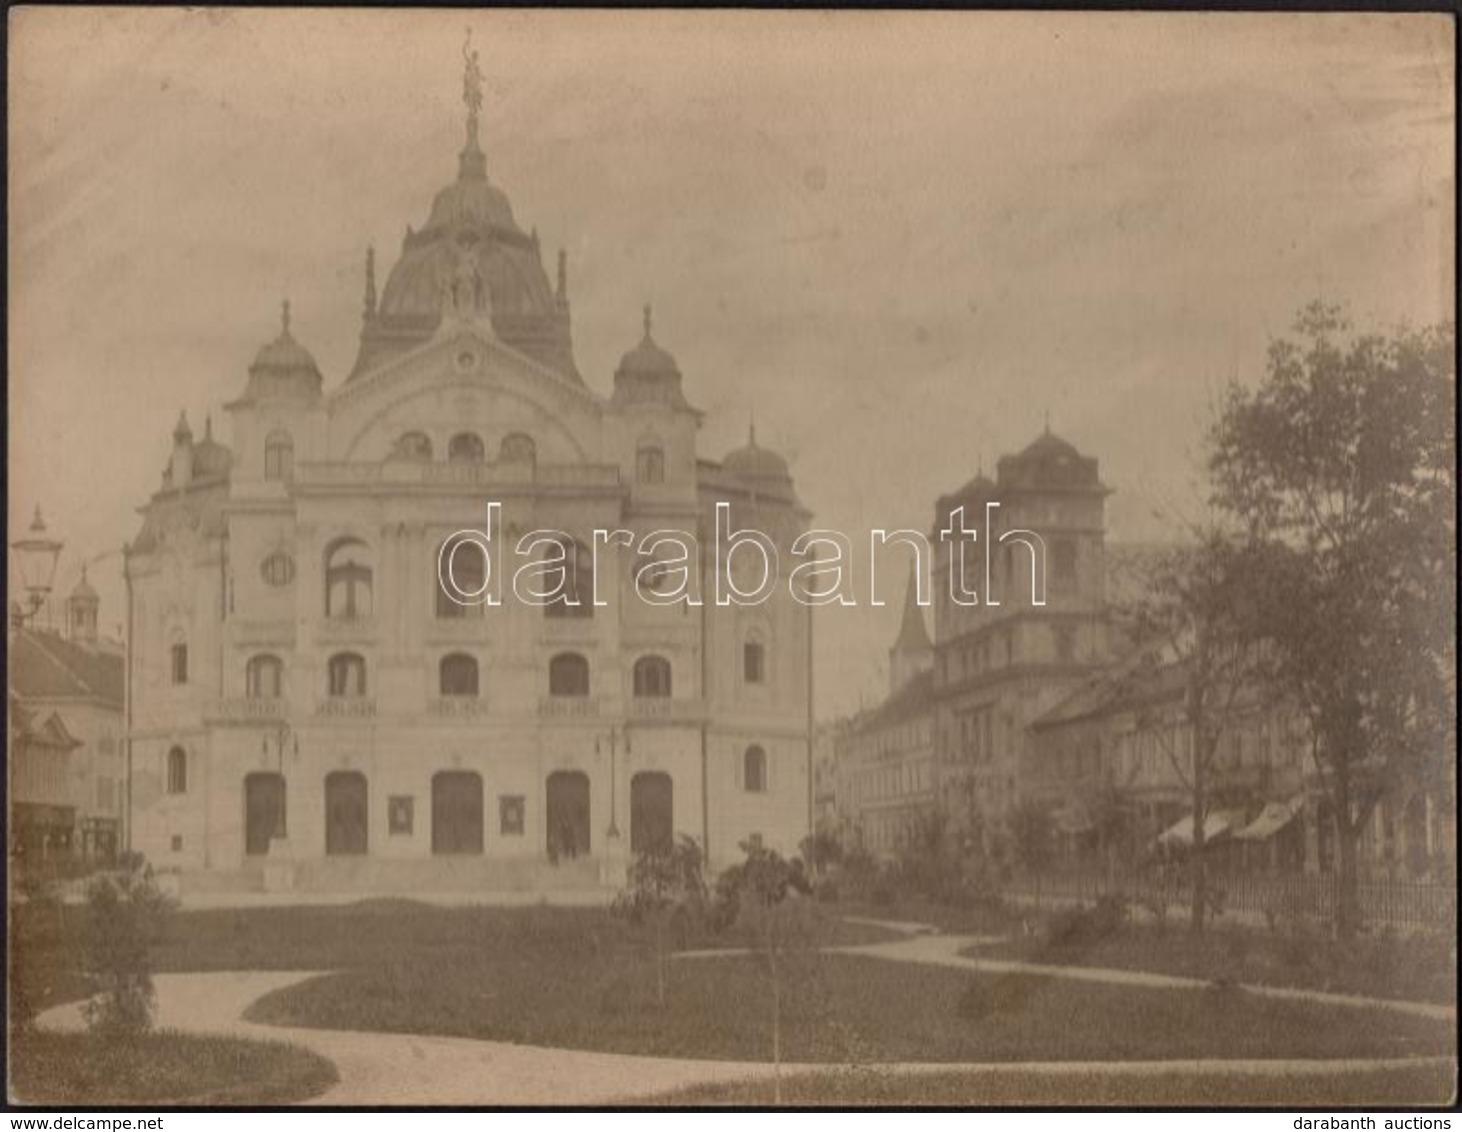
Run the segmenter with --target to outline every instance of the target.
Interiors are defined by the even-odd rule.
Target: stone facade
[[[573,361],[565,261],[550,286],[534,235],[520,230],[504,195],[487,180],[472,112],[457,179],[436,196],[426,228],[409,232],[378,300],[373,255],[368,256],[360,356],[346,380],[330,387],[289,323],[259,353],[229,413],[231,448],[178,422],[172,459],[126,559],[134,622],[134,845],[157,865],[184,870],[240,870],[261,861],[352,857],[367,888],[371,862],[438,857],[613,859],[680,833],[701,841],[713,866],[733,860],[749,836],[790,853],[809,830],[809,615],[781,586],[761,605],[716,604],[717,505],[727,503],[730,528],[765,531],[784,557],[808,519],[782,458],[751,440],[719,463],[697,457],[698,412],[685,399],[677,361],[655,343],[647,308],[641,342],[620,361],[609,397],[587,385]],[[462,530],[479,532],[498,606],[462,605],[439,592],[441,553]],[[546,608],[518,599],[515,571],[557,561],[566,601]],[[636,577],[675,545],[647,548],[647,535],[664,530],[690,532],[697,554],[648,588]],[[700,602],[654,603],[644,594],[678,581]],[[469,538],[466,591],[483,581]],[[554,531],[557,543],[520,544],[533,531]],[[489,533],[488,502],[501,504]]]

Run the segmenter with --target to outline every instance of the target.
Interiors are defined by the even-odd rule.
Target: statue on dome
[[[471,32],[469,27],[463,49],[465,66],[463,100],[468,108],[470,117],[475,120],[478,116],[483,103],[482,83],[483,77],[479,64],[479,53],[475,50],[471,50]]]

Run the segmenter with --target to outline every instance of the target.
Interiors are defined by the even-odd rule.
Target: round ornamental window
[[[467,372],[475,368],[477,361],[475,353],[469,350],[464,350],[458,354],[456,361],[457,366],[461,372]]]
[[[295,564],[293,558],[283,552],[275,552],[267,557],[261,565],[261,574],[265,582],[272,587],[280,587],[288,585],[293,581],[295,573]]]

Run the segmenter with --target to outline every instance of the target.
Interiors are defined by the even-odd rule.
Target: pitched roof
[[[932,646],[922,611],[917,600],[917,578],[913,567],[911,567],[899,634],[892,649],[901,652],[920,652],[932,650]]]
[[[121,710],[124,696],[124,666],[122,657],[102,647],[65,640],[56,634],[21,628],[10,638],[7,662],[10,674],[10,686],[16,695],[27,700],[58,698],[97,698]]]
[[[899,690],[877,706],[855,716],[849,723],[849,729],[855,731],[890,726],[926,712],[932,712],[934,700],[932,671],[923,671],[914,676]]]

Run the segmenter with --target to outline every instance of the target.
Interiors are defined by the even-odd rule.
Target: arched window
[[[360,655],[352,653],[342,653],[331,657],[328,663],[329,695],[336,698],[365,696],[366,691],[366,667],[364,659]]]
[[[504,462],[533,464],[536,460],[536,445],[531,437],[524,433],[517,432],[506,435],[500,445],[499,459]]]
[[[765,680],[765,649],[761,641],[753,637],[746,640],[743,646],[743,679],[746,684],[761,685]]]
[[[430,462],[433,457],[431,440],[425,433],[418,431],[411,431],[401,435],[395,443],[391,456],[396,459],[425,462]]]
[[[442,659],[439,666],[439,694],[444,697],[456,696],[475,697],[479,694],[479,668],[475,658],[465,654],[450,654]]]
[[[265,466],[264,473],[266,481],[288,481],[292,479],[294,446],[290,436],[285,430],[275,430],[268,435],[265,442]]]
[[[465,432],[454,435],[449,441],[448,460],[453,463],[481,463],[484,459],[484,446],[480,437],[473,433]]]
[[[551,659],[549,669],[549,691],[552,696],[585,697],[589,695],[589,663],[583,656],[575,653],[561,653]]]
[[[746,749],[743,755],[743,787],[745,791],[755,793],[765,792],[767,788],[767,759],[765,750],[759,745],[752,745]]]
[[[484,549],[476,538],[464,535],[450,540],[440,548],[432,566],[436,596],[435,609],[437,618],[460,618],[470,614],[480,614],[484,605],[466,603],[467,596],[483,594],[487,576],[487,562]],[[444,583],[448,570],[455,589],[455,595]]]
[[[593,554],[579,542],[573,540],[563,543],[562,568],[564,575],[563,587],[554,600],[544,603],[545,616],[557,618],[568,617],[592,617],[594,608]]]
[[[653,655],[639,658],[633,667],[633,688],[635,697],[670,697],[672,693],[672,669],[669,661],[662,657]]]
[[[167,793],[172,794],[183,794],[187,792],[187,758],[186,751],[181,747],[176,746],[169,750],[167,758]]]
[[[277,699],[282,695],[283,672],[283,664],[277,656],[262,654],[250,659],[246,667],[246,678],[247,696],[251,699]]]
[[[665,479],[665,457],[663,448],[657,444],[647,443],[639,447],[636,458],[636,477],[638,482],[646,484],[663,484]]]
[[[372,592],[373,570],[369,548],[359,539],[345,538],[333,544],[326,558],[326,617],[347,619],[366,618],[372,615]]]

